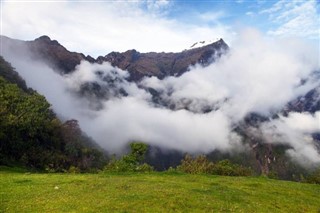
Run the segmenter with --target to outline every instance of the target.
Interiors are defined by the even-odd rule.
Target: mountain
[[[95,59],[90,56],[86,56],[81,53],[71,52],[64,47],[56,40],[52,40],[47,36],[42,36],[32,41],[24,41],[12,39],[4,36],[0,37],[3,45],[10,49],[14,49],[24,45],[30,49],[36,58],[43,59],[49,63],[52,68],[59,70],[63,74],[67,74],[73,71],[78,64],[83,60],[85,60],[91,63],[97,63],[110,62],[112,66],[116,66],[124,70],[128,70],[130,74],[130,80],[138,81],[145,76],[155,76],[161,79],[167,76],[178,76],[187,71],[189,66],[199,63],[205,66],[211,63],[224,52],[228,49],[228,45],[221,39],[220,39],[213,43],[197,48],[190,49],[177,53],[157,53],[153,52],[145,53],[141,53],[135,50],[129,50],[122,53],[116,52],[112,52],[104,56],[100,56]]]
[[[194,106],[193,100],[187,99],[182,99],[177,102],[171,102],[170,96],[172,91],[161,91],[143,84],[142,77],[156,77],[161,81],[166,77],[173,76],[175,80],[188,71],[190,66],[200,64],[204,67],[212,63],[229,50],[228,46],[221,38],[211,44],[203,41],[196,43],[190,48],[178,53],[157,53],[153,52],[145,53],[141,53],[136,50],[130,50],[123,52],[112,52],[104,56],[100,56],[96,58],[79,53],[69,51],[57,41],[51,39],[47,36],[42,36],[32,41],[25,41],[15,40],[1,35],[1,42],[5,49],[10,49],[10,52],[21,51],[21,46],[29,50],[18,54],[23,54],[32,59],[39,59],[47,63],[52,68],[59,72],[63,75],[72,73],[82,60],[92,63],[101,64],[108,61],[114,69],[128,70],[130,77],[123,77],[119,73],[111,71],[105,73],[94,70],[95,80],[91,81],[83,82],[78,92],[78,96],[87,98],[95,110],[101,110],[105,101],[115,97],[119,98],[124,97],[129,95],[128,88],[133,85],[147,93],[152,98],[152,105],[159,108],[163,108],[175,111],[182,109],[190,112],[203,114],[218,110],[221,103],[228,102],[228,99],[222,99],[213,104],[209,102],[201,105],[206,107],[198,107],[197,102]],[[300,112],[313,114],[320,110],[320,84],[286,104],[282,110],[275,112],[268,117],[253,113],[248,114],[243,120],[232,127],[234,132],[241,136],[248,148],[246,153],[236,154],[224,153],[217,151],[212,152],[207,155],[210,159],[215,161],[227,158],[235,162],[250,166],[260,173],[267,174],[276,174],[280,177],[286,179],[292,179],[294,174],[299,179],[299,174],[303,173],[304,169],[290,160],[286,153],[291,147],[287,144],[283,145],[267,143],[257,130],[261,124],[263,124],[274,118],[278,118],[278,114],[288,115],[291,112]],[[178,165],[184,153],[174,150],[166,150],[162,147],[152,146],[150,150],[150,154],[147,158],[156,168],[161,170],[166,169],[170,166]],[[317,147],[320,149],[320,134],[314,134],[313,137]],[[320,79],[318,75],[313,78]],[[196,104],[197,109],[193,108]],[[26,55],[31,52],[30,56]]]

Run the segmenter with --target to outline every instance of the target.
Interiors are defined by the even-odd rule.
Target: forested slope
[[[63,122],[56,117],[45,97],[39,94],[35,91],[27,87],[25,82],[14,70],[9,63],[0,56],[0,164],[5,165],[17,165],[37,169],[43,169],[51,171],[60,171],[74,168],[85,171],[95,168],[101,168],[105,160],[105,155],[93,141],[82,132],[76,120],[71,120]]]

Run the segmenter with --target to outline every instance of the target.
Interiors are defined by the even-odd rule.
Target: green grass
[[[5,212],[292,212],[320,212],[320,185],[307,184],[253,177],[232,177],[201,175],[173,174],[160,173],[142,174],[43,174],[27,173],[17,170],[2,169],[0,173],[0,190],[1,196],[0,205],[0,211]]]

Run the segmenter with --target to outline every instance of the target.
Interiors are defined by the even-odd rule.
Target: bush
[[[233,164],[228,160],[222,160],[215,164],[213,170],[212,169],[212,174],[218,175],[233,176],[251,176],[253,173],[253,171],[249,168],[244,167],[240,165],[234,164]]]
[[[177,169],[179,171],[192,174],[212,174],[216,175],[235,176],[251,176],[254,172],[249,168],[244,167],[240,165],[234,164],[233,164],[228,160],[223,160],[216,163],[215,164],[211,162],[203,155],[201,155],[193,159],[190,155],[186,155],[184,159],[181,161],[181,165],[178,166]]]
[[[130,145],[131,151],[128,155],[124,155],[121,159],[117,160],[114,157],[111,161],[104,169],[104,171],[119,172],[150,172],[154,170],[153,167],[145,163],[141,164],[144,159],[144,157],[148,147],[146,144],[135,142],[137,143],[131,143]]]
[[[181,161],[181,165],[178,166],[177,169],[179,171],[192,174],[202,174],[202,173],[206,174],[211,173],[214,166],[215,165],[211,162],[209,162],[207,158],[203,155],[201,155],[195,158],[187,154],[183,160]]]
[[[306,181],[307,183],[320,184],[320,168],[316,170],[313,172],[313,173],[308,176],[307,175]]]
[[[150,172],[154,171],[154,168],[148,164],[144,163],[142,165],[138,165],[135,169],[134,171],[139,172]]]
[[[74,166],[70,166],[68,170],[68,173],[74,173],[72,174],[79,173],[80,173],[80,169]]]

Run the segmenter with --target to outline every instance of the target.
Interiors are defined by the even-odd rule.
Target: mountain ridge
[[[71,52],[64,47],[56,40],[52,40],[47,36],[43,36],[31,41],[21,41],[3,37],[0,39],[6,39],[7,47],[14,48],[15,45],[23,45],[28,47],[32,51],[34,56],[47,61],[63,75],[71,73],[78,64],[83,60],[93,63],[101,64],[108,61],[112,66],[128,71],[130,75],[130,79],[119,79],[128,83],[127,80],[131,81],[151,95],[152,99],[152,104],[159,108],[163,107],[174,111],[182,109],[194,113],[188,106],[189,103],[187,99],[182,99],[183,106],[176,107],[166,100],[166,95],[171,96],[170,91],[161,98],[161,92],[154,89],[143,84],[143,81],[139,82],[143,77],[156,77],[160,79],[170,76],[179,76],[188,71],[189,66],[198,63],[204,66],[211,64],[229,48],[222,39],[216,42],[206,46],[183,51],[178,53],[157,53],[153,52],[145,53],[141,53],[133,49],[125,52],[112,52],[104,56],[100,56],[95,59],[90,56],[85,56],[83,53]],[[285,152],[291,145],[285,146],[260,142],[264,140],[260,135],[255,135],[251,128],[258,128],[260,124],[274,118],[271,116],[277,117],[277,113],[282,114],[283,111],[278,111],[268,117],[265,117],[258,114],[251,113],[246,116],[243,121],[235,126],[235,131],[244,138],[244,140],[250,148],[247,158],[242,160],[253,164],[252,167],[256,167],[264,174],[268,174],[275,170],[281,177],[290,178],[287,174],[281,174],[283,168],[288,168],[294,171],[297,169],[288,165]],[[81,86],[79,92],[81,97],[86,97],[92,103],[98,103],[94,110],[101,110],[104,106],[99,102],[107,100],[113,97],[123,97],[128,95],[126,91],[121,87],[126,84],[120,85],[120,88],[114,86],[115,76],[105,79],[100,77],[98,71],[93,74],[102,79],[103,84],[100,84],[94,80],[86,82]],[[319,86],[292,101],[287,104],[283,114],[291,112],[309,112],[313,113],[319,110],[320,99]],[[217,110],[213,104],[210,108],[201,109],[201,114]],[[156,155],[158,159],[169,158],[159,150]],[[163,168],[172,165],[171,161],[168,166],[167,162],[162,162],[159,168]],[[209,154],[210,158],[215,159],[220,155],[213,151],[213,154]],[[319,144],[320,138],[319,134],[313,135],[315,141]],[[181,158],[177,157],[172,160],[173,161],[179,162]],[[177,154],[168,154],[177,156]]]
[[[138,81],[145,76],[155,76],[161,79],[167,76],[179,76],[188,70],[189,66],[198,63],[202,64],[204,66],[208,65],[214,61],[216,57],[220,57],[223,53],[229,49],[228,45],[221,39],[205,46],[182,51],[177,53],[169,52],[168,53],[162,52],[161,53],[153,52],[141,53],[134,49],[123,52],[111,52],[104,56],[99,56],[95,59],[89,55],[86,56],[82,53],[72,52],[67,49],[57,41],[53,40],[49,37],[44,35],[31,41],[25,41],[13,39],[5,36],[0,37],[2,43],[10,48],[15,48],[16,45],[25,45],[34,53],[35,57],[44,59],[62,74],[67,74],[73,71],[78,64],[83,60],[85,60],[91,63],[98,63],[109,62],[113,66],[119,67],[120,69],[127,70],[130,74],[130,80]]]

